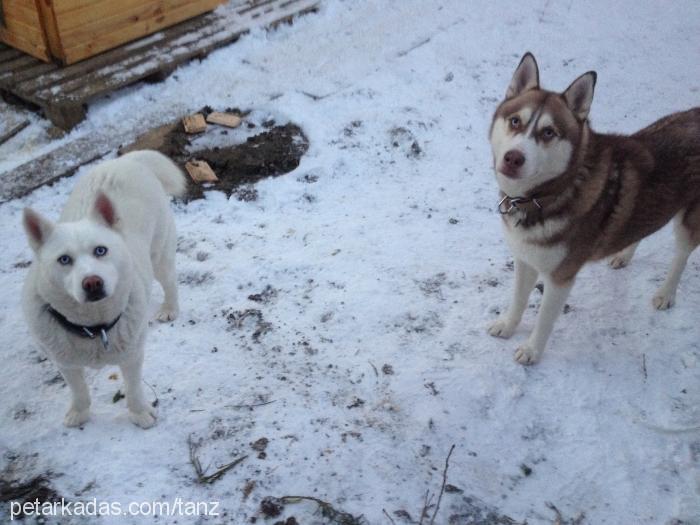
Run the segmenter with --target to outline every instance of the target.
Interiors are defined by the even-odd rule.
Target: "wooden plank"
[[[86,28],[80,28],[77,32],[67,35],[63,38],[64,52],[64,62],[70,64],[146,35],[211,10],[219,4],[220,0],[199,0],[195,2],[186,2],[182,5],[163,11],[159,5],[139,8],[140,14],[125,16],[121,15],[113,20],[113,29],[106,30],[104,26],[94,26]]]
[[[40,14],[41,23],[44,34],[44,38],[50,55],[62,60],[64,56],[63,46],[57,24],[56,17],[54,10],[54,6],[55,0],[35,0]]]
[[[26,112],[17,110],[11,106],[8,105],[0,100],[0,145],[7,141],[16,135],[29,125],[30,121],[26,117]]]
[[[3,174],[0,180],[0,203],[24,196],[40,186],[54,182],[60,178],[72,175],[80,167],[102,157],[116,148],[121,140],[128,138],[124,136],[106,135],[92,135],[78,139],[66,145],[59,147],[52,151]]]
[[[128,57],[136,55],[150,48],[157,42],[163,44],[186,33],[198,30],[200,28],[211,24],[212,19],[208,18],[210,14],[180,24],[160,33],[155,34],[141,40],[101,54],[97,56],[73,65],[66,66],[52,73],[41,76],[31,80],[20,83],[16,86],[16,92],[23,94],[30,94],[76,78],[84,78],[87,74],[102,68],[108,67]]]
[[[103,92],[128,85],[147,77],[171,64],[177,65],[197,56],[204,56],[211,50],[202,44],[218,37],[223,45],[234,40],[243,33],[242,29],[235,33],[227,34],[223,33],[224,25],[219,18],[211,17],[198,32],[187,31],[171,41],[161,41],[139,53],[126,53],[122,59],[106,66],[68,80],[57,82],[53,85],[42,88],[34,93],[24,85],[18,86],[18,90],[37,100],[57,96],[55,88],[60,88],[60,94],[66,98],[81,100],[91,98]]]
[[[9,83],[10,81],[16,84],[28,79],[33,78],[39,75],[50,72],[58,68],[57,64],[44,62],[34,58],[33,61],[20,68],[10,69],[12,68],[4,68],[2,63],[0,65],[0,86],[5,83]]]
[[[4,26],[0,26],[0,40],[23,51],[43,60],[49,60],[48,48],[44,39],[39,13],[34,0],[3,0]]]
[[[140,57],[130,57],[120,64],[120,68],[101,70],[87,77],[84,84],[74,89],[74,85],[63,85],[63,94],[70,100],[85,100],[93,97],[102,92],[119,88],[134,82],[123,75],[129,72],[138,80],[145,78],[162,68],[165,63],[181,64],[197,56],[203,56],[218,48],[234,41],[257,25],[273,25],[290,19],[303,9],[307,10],[314,9],[318,4],[318,0],[299,0],[286,8],[274,11],[273,16],[269,16],[257,23],[253,18],[262,16],[256,11],[250,11],[244,16],[219,17],[216,22],[202,31],[203,37],[197,34],[187,34],[166,46],[157,45]],[[184,44],[175,47],[179,42]]]
[[[0,123],[0,145],[6,142],[12,138],[24,129],[30,124],[29,120],[25,120],[21,122],[10,126],[5,126],[4,123]]]
[[[35,57],[25,54],[21,54],[20,56],[12,60],[7,61],[0,64],[0,79],[4,76],[11,77],[15,73],[35,65],[39,62]]]
[[[129,20],[136,21],[155,11],[160,15],[170,9],[178,7],[186,3],[205,3],[201,0],[121,0],[117,3],[113,0],[94,0],[72,8],[68,9],[61,4],[56,5],[56,14],[59,20],[62,33],[66,35],[72,35],[81,29],[93,30],[97,28],[101,30],[113,28],[115,23],[122,23]]]
[[[49,61],[50,59],[47,48],[41,39],[41,34],[37,32],[26,31],[21,29],[18,24],[8,24],[8,28],[0,27],[0,40],[22,51],[45,61]]]
[[[314,11],[320,0],[250,0],[241,4],[229,6],[222,11],[201,16],[135,42],[104,53],[74,65],[61,68],[40,65],[38,61],[24,57],[0,61],[0,88],[41,107],[52,122],[63,129],[69,129],[84,118],[86,101],[156,74],[165,75],[181,64],[195,57],[205,56],[214,49],[229,44],[255,27],[273,27],[302,13]],[[5,53],[6,48],[0,46],[0,53]],[[15,68],[6,68],[8,62]]]
[[[231,43],[255,26],[272,25],[289,20],[299,12],[316,9],[319,0],[299,0],[286,3],[287,7],[268,13],[261,13],[255,10],[250,10],[242,17],[236,13],[221,17],[214,15],[206,15],[214,20],[198,33],[186,33],[182,37],[171,42],[157,44],[142,54],[128,57],[121,62],[79,78],[60,84],[60,93],[69,100],[86,100],[107,91],[119,88],[149,76],[170,64],[180,64],[198,56],[203,56],[215,49]],[[56,90],[44,90],[33,95],[37,100],[50,96],[57,96]]]
[[[10,47],[0,44],[2,47],[0,50],[0,63],[17,58],[17,57],[21,56],[22,52],[14,48]]]

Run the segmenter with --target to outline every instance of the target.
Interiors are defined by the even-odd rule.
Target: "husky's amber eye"
[[[510,125],[511,129],[519,129],[521,125],[521,119],[517,116],[515,116],[510,118]]]
[[[60,256],[57,260],[59,264],[64,265],[64,266],[69,264],[72,263],[72,258],[68,255],[65,254]]]
[[[97,246],[94,250],[94,255],[97,257],[101,257],[107,254],[108,250],[107,247],[103,246]]]
[[[550,140],[554,138],[557,135],[553,128],[549,127],[545,127],[541,132],[541,137],[545,140]]]

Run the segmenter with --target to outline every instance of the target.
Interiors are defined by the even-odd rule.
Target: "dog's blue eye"
[[[510,119],[510,123],[511,127],[516,128],[520,126],[521,121],[519,117],[513,117]]]
[[[96,257],[100,257],[105,256],[108,250],[107,247],[103,246],[97,246],[94,250],[94,254]]]
[[[72,258],[68,255],[64,254],[65,255],[61,255],[57,260],[61,265],[67,265],[71,263],[72,262]]]
[[[551,139],[552,138],[556,135],[555,131],[551,128],[545,128],[542,132],[542,136],[547,139]]]

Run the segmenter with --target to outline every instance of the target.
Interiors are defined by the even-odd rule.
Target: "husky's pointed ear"
[[[50,221],[30,208],[25,208],[23,212],[23,224],[30,246],[34,252],[38,252],[44,243],[52,233],[54,226]]]
[[[528,51],[522,58],[513,76],[506,93],[506,99],[514,97],[528,90],[539,88],[539,73],[537,64],[533,55]]]
[[[565,91],[563,95],[567,105],[580,121],[586,120],[588,116],[593,98],[597,75],[595,71],[590,71],[575,79]]]
[[[109,227],[114,227],[117,221],[117,216],[111,201],[103,192],[99,192],[95,201],[93,212],[93,216],[97,219],[102,221]]]

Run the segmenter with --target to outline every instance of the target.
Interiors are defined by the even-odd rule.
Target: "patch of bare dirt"
[[[142,135],[132,144],[120,149],[120,154],[141,149],[156,149],[173,160],[184,170],[185,163],[194,159],[207,161],[219,179],[219,182],[209,183],[204,187],[188,178],[188,185],[185,197],[186,201],[202,198],[204,189],[218,190],[244,201],[253,201],[257,199],[257,191],[251,185],[264,178],[288,173],[296,168],[309,146],[308,140],[300,127],[292,123],[277,125],[273,120],[262,122],[261,132],[250,137],[243,143],[192,151],[188,147],[196,135],[188,135],[179,121],[175,123],[155,128]],[[257,125],[244,119],[249,114],[236,109],[229,109],[225,111],[241,116],[244,120],[242,125],[253,129]],[[210,125],[206,133],[229,134],[227,129]],[[212,108],[206,107],[200,111],[205,117],[212,112]]]

